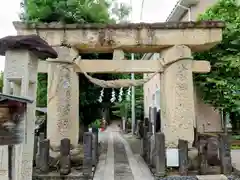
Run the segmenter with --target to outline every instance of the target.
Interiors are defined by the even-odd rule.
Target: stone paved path
[[[239,161],[240,154],[240,150],[231,150],[231,154],[233,167],[239,170],[240,170],[240,159]]]
[[[99,158],[99,162],[93,179],[96,180],[155,180],[142,158],[138,155],[133,154],[129,145],[119,132],[119,129],[116,124],[114,124],[108,127],[106,131],[99,134],[99,141],[101,141],[103,145],[103,150]]]

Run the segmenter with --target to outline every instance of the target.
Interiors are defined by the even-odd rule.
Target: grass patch
[[[234,150],[240,150],[240,145],[231,145],[231,149]]]

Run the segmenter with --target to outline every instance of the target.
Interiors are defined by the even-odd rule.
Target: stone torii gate
[[[73,145],[77,145],[79,116],[78,109],[79,86],[77,73],[85,72],[104,73],[154,73],[158,71],[161,75],[159,80],[161,84],[162,130],[165,134],[167,147],[176,147],[179,138],[187,140],[191,145],[193,141],[195,117],[192,73],[205,73],[210,71],[210,65],[208,61],[197,61],[191,60],[193,52],[206,50],[214,46],[222,40],[222,29],[225,25],[221,22],[174,22],[147,24],[118,24],[114,25],[70,24],[65,25],[57,23],[45,24],[26,24],[19,22],[14,22],[14,25],[19,35],[24,35],[37,34],[52,46],[58,53],[58,58],[45,61],[38,61],[38,73],[48,73],[48,114],[47,135],[50,140],[52,147],[58,147],[61,139],[66,137],[70,139]],[[124,56],[123,52],[142,53],[156,52],[161,54],[161,60],[152,60],[124,61]],[[104,60],[77,60],[73,64],[73,59],[80,53],[108,53],[115,52],[113,57],[114,61]],[[34,138],[29,133],[28,138]],[[31,153],[29,156],[33,157]]]
[[[78,79],[77,73],[83,71],[91,73],[153,73],[157,71],[161,74],[161,85],[162,129],[166,137],[167,146],[172,147],[176,147],[178,138],[187,139],[191,145],[193,138],[193,129],[195,121],[195,115],[193,95],[193,85],[192,72],[199,73],[205,73],[210,71],[210,65],[208,61],[192,61],[192,52],[207,50],[221,41],[222,37],[222,29],[224,25],[222,22],[173,22],[146,24],[142,23],[138,24],[119,24],[113,25],[85,24],[81,25],[77,24],[67,24],[65,25],[57,23],[45,24],[24,24],[16,21],[14,25],[19,35],[37,34],[52,46],[58,53],[59,57],[56,59],[49,59],[46,61],[40,61],[38,68],[38,72],[43,73],[48,73],[48,127],[47,136],[51,141],[51,146],[58,146],[61,138],[66,137],[70,138],[73,145],[77,145],[78,133],[78,98],[79,94]],[[118,53],[117,57],[113,56],[114,61],[104,60],[78,60],[73,67],[72,61],[79,53],[105,53],[114,52],[114,50],[122,50],[123,52],[140,53],[159,52],[161,55],[162,60],[123,61],[124,55]],[[172,64],[164,68],[162,64],[168,64]],[[77,69],[76,65],[82,67]]]

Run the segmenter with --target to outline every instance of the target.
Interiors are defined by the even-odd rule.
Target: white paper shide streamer
[[[120,88],[118,100],[120,103],[122,101],[123,89],[123,88],[124,87]]]
[[[102,88],[101,92],[100,90],[100,95],[98,101],[101,103],[103,100],[104,92],[104,88]]]
[[[112,89],[112,98],[110,100],[112,103],[115,102],[116,98],[114,89]]]

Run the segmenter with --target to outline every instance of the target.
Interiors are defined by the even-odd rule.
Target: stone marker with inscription
[[[90,177],[92,173],[92,133],[90,132],[85,132],[83,138],[84,153],[83,166],[83,175],[87,177]]]

